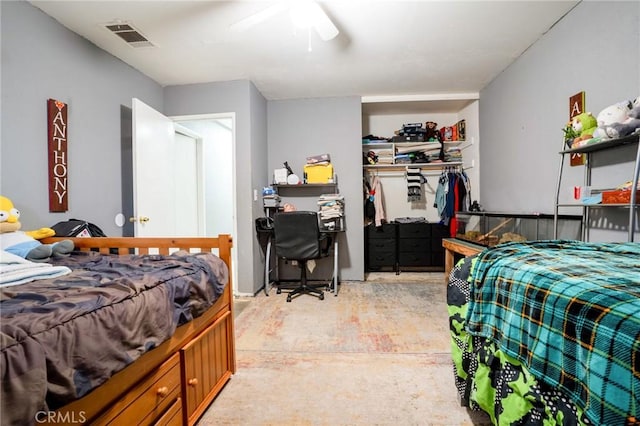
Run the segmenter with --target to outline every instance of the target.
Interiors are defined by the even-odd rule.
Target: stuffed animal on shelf
[[[616,103],[605,108],[599,113],[597,119],[598,123],[598,127],[594,133],[594,137],[603,140],[622,138],[634,133],[640,129],[640,97],[632,101],[625,101]]]
[[[585,113],[582,113],[572,118],[570,124],[574,132],[580,136],[573,138],[572,147],[579,147],[585,142],[593,137],[593,134],[597,127],[597,121],[595,117],[589,112]]]
[[[640,130],[640,96],[633,101],[629,103],[629,107],[627,115],[625,119],[611,124],[605,128],[607,136],[612,139],[622,138],[632,134]]]
[[[55,235],[55,231],[50,228],[41,228],[37,230],[25,232],[20,231],[21,225],[19,221],[20,214],[19,210],[15,208],[11,200],[5,196],[0,196],[0,248],[8,252],[34,262],[45,262],[52,256],[67,256],[74,248],[74,243],[70,240],[64,240],[51,244],[43,244],[37,240]]]
[[[426,131],[424,136],[424,140],[427,141],[436,141],[441,142],[442,138],[442,137],[440,133],[437,128],[437,124],[438,123],[429,121],[425,123],[426,127]]]
[[[618,102],[618,103],[608,106],[598,113],[597,118],[597,128],[593,135],[596,138],[604,140],[610,139],[608,132],[608,127],[616,123],[621,123],[627,120],[629,115],[630,107],[629,102]]]

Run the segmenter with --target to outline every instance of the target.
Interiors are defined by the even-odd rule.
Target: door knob
[[[138,220],[136,217],[131,217],[129,218],[129,222],[133,223],[138,221],[139,220],[140,223],[145,223],[149,221],[150,219],[149,217],[141,216]]]

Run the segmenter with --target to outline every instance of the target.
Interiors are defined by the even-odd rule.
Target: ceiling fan
[[[293,23],[296,27],[310,30],[315,29],[319,36],[324,41],[328,41],[336,37],[339,33],[338,29],[316,1],[310,0],[285,0],[280,1],[231,25],[230,28],[235,31],[245,31],[254,26],[265,21],[278,14],[289,11]]]

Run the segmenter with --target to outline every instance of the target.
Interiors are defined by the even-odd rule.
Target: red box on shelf
[[[629,204],[632,190],[614,190],[610,191],[602,191],[602,204]],[[636,191],[635,196],[636,194],[636,203],[640,202],[640,191]]]

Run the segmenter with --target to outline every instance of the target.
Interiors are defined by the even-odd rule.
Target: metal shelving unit
[[[554,238],[557,238],[558,228],[558,216],[560,207],[581,207],[583,220],[582,227],[582,236],[583,240],[588,240],[589,225],[589,211],[593,208],[629,208],[628,231],[628,241],[633,242],[635,233],[638,228],[635,218],[639,205],[636,201],[635,193],[637,188],[640,171],[640,134],[637,133],[623,138],[608,140],[576,148],[560,150],[561,158],[557,183],[554,216]],[[592,156],[597,152],[614,149],[633,144],[637,145],[634,169],[632,180],[632,189],[629,203],[603,204],[565,203],[559,203],[559,201],[565,157],[575,154],[584,154],[586,158],[584,174],[584,186],[591,186]],[[563,140],[563,148],[566,147]]]

